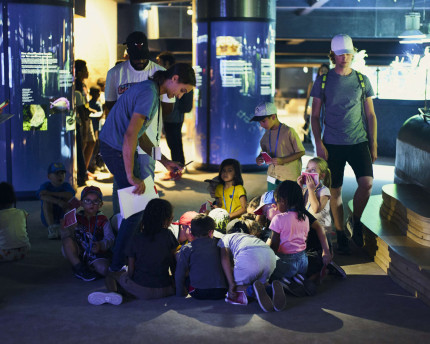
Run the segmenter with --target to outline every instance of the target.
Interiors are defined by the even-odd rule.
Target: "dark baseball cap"
[[[143,32],[139,31],[135,31],[128,35],[127,40],[123,44],[127,45],[127,51],[129,56],[131,60],[140,59],[149,59],[150,56],[148,46],[148,40],[146,36]]]
[[[61,171],[67,172],[64,164],[60,162],[53,162],[55,163],[51,163],[48,168],[48,174],[55,173]]]
[[[81,200],[83,200],[87,195],[92,193],[93,194],[97,195],[97,196],[102,202],[102,194],[101,189],[95,186],[86,186],[82,191],[81,196]]]

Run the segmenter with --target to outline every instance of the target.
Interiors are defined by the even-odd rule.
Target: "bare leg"
[[[103,276],[106,276],[108,271],[109,263],[110,262],[106,259],[97,259],[91,264],[97,273]]]
[[[42,207],[45,219],[48,226],[54,225],[55,223],[53,215],[53,203],[47,201],[43,201],[43,205]]]
[[[95,145],[95,142],[88,142],[85,144],[84,151],[84,156],[86,169],[88,169],[89,164],[92,156]]]
[[[76,242],[70,237],[66,237],[62,239],[63,249],[67,259],[68,259],[70,263],[74,266],[80,263],[78,248]]]
[[[373,178],[366,176],[358,178],[358,187],[354,195],[353,202],[353,213],[354,219],[360,220],[360,219],[369,199],[372,190],[373,184]]]

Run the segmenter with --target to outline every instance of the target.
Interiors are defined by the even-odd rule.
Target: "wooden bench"
[[[430,306],[430,247],[421,244],[407,235],[404,228],[404,224],[399,224],[398,218],[394,217],[387,219],[385,212],[386,205],[380,209],[384,203],[382,195],[370,196],[369,201],[363,213],[362,220],[364,227],[363,233],[364,233],[365,248],[375,261],[395,282],[413,295],[419,298]],[[397,194],[392,192],[395,188],[391,186],[387,186],[385,192],[386,197],[390,191],[389,197],[395,197],[396,201],[390,200],[398,205],[400,201],[406,209],[414,209],[422,216],[423,212],[418,211],[419,207],[425,211],[430,208],[430,199],[418,200],[420,199],[414,196],[416,191],[412,186],[409,191],[402,187],[402,198]],[[350,209],[352,209],[352,200],[348,204]],[[416,202],[425,202],[422,204],[413,204]]]

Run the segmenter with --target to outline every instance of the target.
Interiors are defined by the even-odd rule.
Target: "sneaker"
[[[317,286],[314,281],[313,281],[309,279],[305,279],[305,280],[303,283],[304,289],[307,295],[310,296],[314,296],[317,292]]]
[[[277,311],[282,311],[286,306],[286,299],[284,289],[281,283],[277,280],[276,280],[272,282],[272,291],[273,295],[272,300],[274,309]]]
[[[330,272],[328,273],[342,278],[345,279],[347,276],[344,270],[338,265],[335,262],[331,261],[327,266],[327,270]]]
[[[59,234],[60,226],[59,224],[53,224],[55,225],[50,225],[48,228],[48,239],[50,239],[51,240],[60,238],[60,232]]]
[[[280,282],[284,289],[290,293],[291,294],[298,297],[302,297],[307,295],[306,291],[303,283],[296,282],[298,281],[294,279],[289,279],[285,277],[284,277],[278,282]]]
[[[304,284],[305,278],[300,274],[296,274],[293,278],[296,282],[302,285]]]
[[[79,266],[74,266],[73,269],[75,277],[87,282],[95,280],[97,276],[95,273],[88,269],[88,267],[87,267],[81,263],[77,265]]]
[[[235,293],[238,295],[236,297],[232,297],[228,292],[224,302],[226,302],[235,305],[247,305],[248,303],[248,299],[244,291],[239,291]]]
[[[351,253],[351,251],[349,247],[349,242],[344,230],[341,231],[337,230],[336,229],[337,243],[337,248],[336,252],[341,255],[350,255]]]
[[[353,229],[352,240],[356,246],[361,248],[364,246],[363,233],[363,226],[360,220],[356,223],[354,223]]]
[[[265,288],[262,282],[258,280],[253,283],[253,288],[255,292],[256,296],[257,299],[260,306],[264,312],[269,312],[274,310],[274,306],[271,299],[267,293]]]
[[[123,299],[121,295],[121,294],[116,293],[112,292],[107,293],[101,292],[94,292],[88,295],[88,302],[93,305],[101,305],[105,303],[109,303],[113,305],[119,305],[121,304]]]
[[[300,274],[296,274],[293,278],[293,284],[296,283],[303,288],[303,289],[308,296],[312,296],[316,294],[316,286],[314,282],[308,279],[306,279]]]

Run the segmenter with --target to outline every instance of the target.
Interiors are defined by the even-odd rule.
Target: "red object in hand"
[[[268,153],[264,152],[263,153],[262,151],[261,156],[264,160],[266,164],[270,164],[272,161],[272,159]]]

